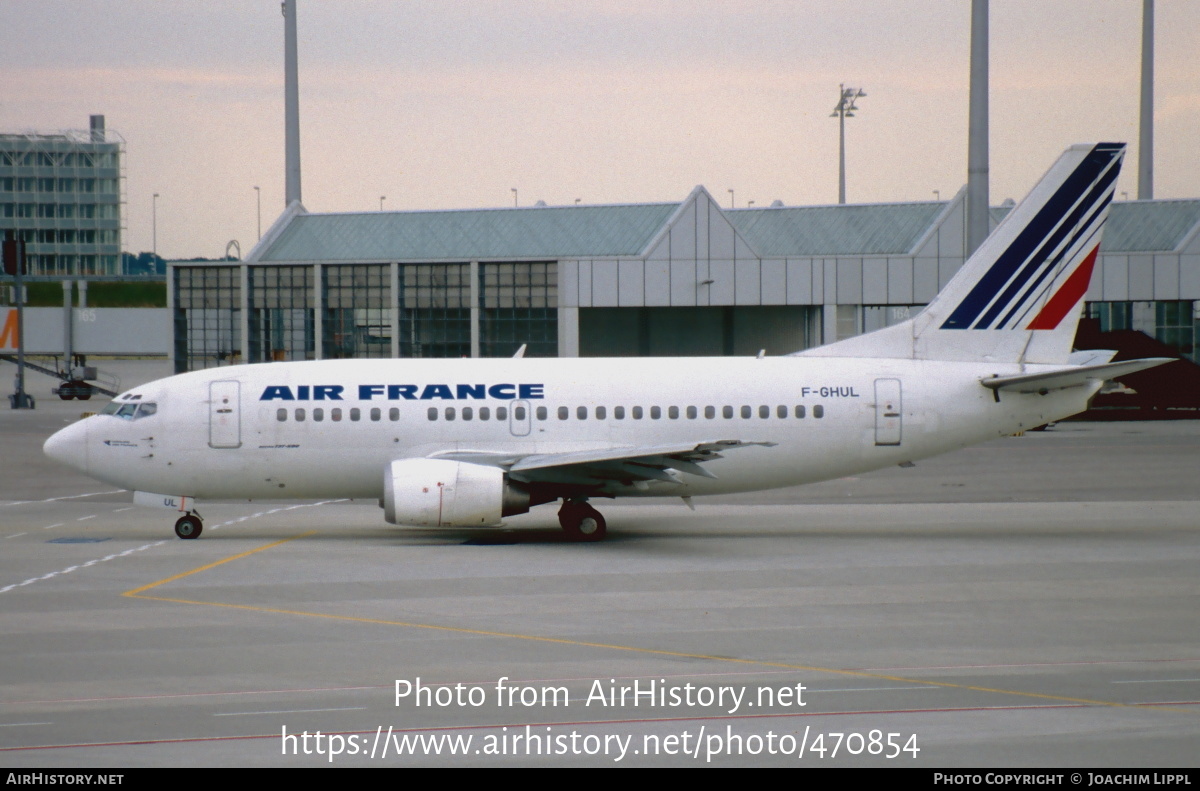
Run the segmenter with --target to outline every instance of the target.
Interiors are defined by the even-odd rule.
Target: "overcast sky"
[[[837,200],[837,120],[830,117],[841,83],[865,89],[858,116],[847,121],[848,201],[881,202],[948,198],[965,183],[970,4],[965,0],[823,1],[715,0],[430,1],[298,0],[303,202],[311,212],[349,211],[394,210],[512,206],[514,186],[521,204],[676,202],[701,183],[724,205],[770,204],[811,205]],[[283,21],[278,0],[39,0],[0,0],[0,132],[86,128],[89,114],[98,113],[126,140],[125,247],[134,252],[151,248],[151,195],[158,191],[158,251],[166,257],[219,256],[232,238],[247,252],[257,239],[254,185],[261,186],[264,230],[283,209]],[[994,0],[991,4],[991,199],[1021,198],[1064,147],[1076,142],[1128,141],[1131,145],[1118,189],[1136,197],[1141,5],[1137,0]],[[1157,0],[1155,198],[1200,198],[1200,2]]]

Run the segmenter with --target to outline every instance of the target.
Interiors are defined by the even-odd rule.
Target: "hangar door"
[[[902,401],[901,382],[897,379],[875,379],[875,445],[880,446],[892,446],[901,444],[902,428]]]
[[[240,382],[231,380],[210,382],[209,404],[210,430],[209,445],[213,448],[237,448],[241,446],[240,431]]]

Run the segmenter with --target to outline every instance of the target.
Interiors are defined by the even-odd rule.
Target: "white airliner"
[[[103,412],[62,429],[44,443],[47,455],[105,482],[135,491],[135,502],[183,511],[175,526],[179,538],[197,538],[203,526],[194,504],[203,499],[378,498],[390,524],[433,526],[489,526],[537,505],[561,500],[559,523],[577,540],[600,540],[606,533],[605,520],[588,500],[631,496],[693,496],[767,489],[825,480],[913,461],[1081,413],[1105,380],[1166,362],[1166,358],[1114,363],[1070,350],[1122,159],[1123,144],[1073,145],[925,309],[908,321],[868,334],[778,358],[456,359],[335,360],[249,365],[190,372],[137,387],[115,398]]]

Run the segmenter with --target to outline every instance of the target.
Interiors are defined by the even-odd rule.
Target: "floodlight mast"
[[[846,204],[845,186],[845,117],[854,117],[854,112],[858,109],[855,103],[856,99],[867,95],[859,88],[847,88],[843,83],[839,87],[839,100],[830,117],[837,117],[839,121],[839,204]]]

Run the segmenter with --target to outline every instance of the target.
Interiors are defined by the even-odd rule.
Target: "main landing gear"
[[[603,516],[585,500],[565,500],[558,513],[559,523],[572,540],[584,542],[594,542],[603,540],[606,535],[606,522]]]
[[[197,539],[201,534],[203,526],[202,520],[198,513],[193,511],[186,514],[177,520],[175,524],[175,532],[180,539]]]

